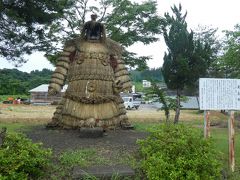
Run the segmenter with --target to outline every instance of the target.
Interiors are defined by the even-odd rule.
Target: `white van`
[[[126,109],[134,109],[132,108],[138,109],[140,105],[141,101],[142,100],[133,100],[133,97],[122,97],[124,101],[124,105]]]

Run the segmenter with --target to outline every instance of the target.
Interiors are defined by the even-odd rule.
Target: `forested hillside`
[[[29,73],[23,72],[16,69],[0,69],[0,95],[4,95],[9,94],[7,95],[23,94],[27,94],[29,90],[34,88],[40,85],[45,83],[49,83],[49,81],[51,77],[52,71],[47,69],[43,69],[42,71],[36,70]]]
[[[28,91],[42,84],[48,84],[50,80],[52,72],[53,71],[46,69],[41,70],[43,71],[36,70],[29,73],[23,72],[16,69],[0,69],[0,95],[11,95],[28,94]],[[150,80],[161,81],[163,80],[160,68],[156,69],[153,69],[141,71],[130,71],[130,74],[133,82],[136,82],[133,84],[140,82],[145,79],[146,80]]]
[[[132,81],[137,82],[142,82],[142,80],[146,80],[159,81],[163,81],[163,77],[161,71],[161,69],[159,68],[153,69],[155,68],[151,69],[150,69],[142,71],[130,71],[131,76],[132,80]]]

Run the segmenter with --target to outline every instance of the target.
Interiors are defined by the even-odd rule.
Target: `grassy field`
[[[7,127],[9,132],[13,132],[18,130],[27,129],[37,124],[45,124],[49,122],[56,107],[54,106],[43,106],[21,105],[6,105],[0,104],[0,128]],[[222,152],[222,157],[220,157],[223,161],[226,170],[228,167],[228,135],[227,122],[228,116],[223,114],[219,112],[212,112],[210,117],[212,126],[211,129],[211,137],[215,144],[218,150]],[[128,111],[129,121],[135,126],[136,130],[141,131],[146,131],[147,129],[165,121],[164,112],[160,111],[152,110],[132,110]],[[180,117],[180,123],[186,124],[198,128],[202,128],[203,132],[203,113],[200,113],[196,110],[182,110]],[[240,129],[236,128],[235,148],[236,166],[236,172],[231,175],[231,179],[239,179],[240,175]],[[69,158],[67,154],[66,157],[62,157],[64,161],[65,158],[66,162]],[[174,112],[171,112],[171,122],[174,116]],[[240,121],[236,121],[237,126]],[[80,154],[83,152],[75,152]],[[70,155],[75,156],[75,153]]]

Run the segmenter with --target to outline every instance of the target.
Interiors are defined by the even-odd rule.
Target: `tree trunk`
[[[180,112],[180,93],[178,89],[177,91],[176,104],[177,106],[174,120],[174,124],[177,124],[179,120]]]

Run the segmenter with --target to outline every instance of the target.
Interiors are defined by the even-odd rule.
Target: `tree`
[[[94,13],[98,14],[99,21],[105,24],[108,37],[122,44],[124,48],[126,48],[132,45],[137,42],[141,42],[144,44],[148,44],[154,42],[158,40],[154,35],[161,33],[160,25],[162,24],[162,19],[157,15],[157,11],[156,7],[157,5],[156,1],[152,0],[148,0],[142,3],[134,3],[129,0],[102,0],[98,3],[92,4],[91,5],[89,0],[76,0],[70,8],[64,10],[64,17],[54,22],[49,31],[45,36],[48,41],[53,43],[46,51],[46,56],[54,65],[55,63],[59,52],[62,46],[66,40],[79,36],[82,27],[89,15],[89,13]],[[135,53],[130,52],[125,49],[125,52],[123,54],[123,58],[126,64],[132,67],[136,66],[142,69],[146,69],[146,61],[151,58],[147,56],[137,57]]]
[[[222,44],[223,44],[219,39],[219,38],[216,34],[216,33],[218,29],[207,26],[201,26],[199,25],[194,31],[194,40],[196,41],[200,41],[200,43],[204,46],[209,47],[207,63],[208,65],[207,71],[205,76],[208,77],[223,77],[223,72],[220,65],[219,58],[223,53]],[[196,83],[196,85],[194,89],[198,89],[198,83]]]
[[[160,110],[164,110],[165,115],[166,119],[166,123],[169,123],[170,110],[171,108],[170,102],[165,93],[163,89],[161,89],[157,83],[153,81],[151,81],[151,86],[146,94],[146,95],[151,96],[156,96],[156,101],[160,103],[161,105],[162,103],[162,108],[161,106]]]
[[[23,0],[19,1],[9,0],[1,0],[0,3],[0,56],[4,57],[9,61],[13,62],[17,65],[26,61],[23,56],[26,54],[31,54],[35,50],[43,50],[46,43],[46,39],[44,39],[44,34],[46,29],[45,25],[49,26],[54,20],[62,16],[64,7],[68,6],[67,5],[67,0],[43,0],[39,1],[35,0]]]
[[[169,89],[176,90],[176,105],[177,105],[174,123],[178,123],[179,119],[180,111],[180,103],[181,93],[183,89],[187,86],[194,86],[199,77],[204,76],[208,67],[210,61],[210,57],[212,54],[212,50],[208,43],[204,43],[199,39],[194,39],[193,31],[188,32],[186,20],[187,13],[183,14],[181,13],[182,7],[180,3],[178,8],[175,5],[171,8],[174,15],[170,17],[169,13],[165,13],[165,27],[163,28],[164,38],[165,42],[168,47],[168,52],[164,56],[164,61],[162,69],[163,76],[166,84]]]
[[[38,70],[30,72],[31,73],[22,72],[16,69],[0,69],[0,95],[19,95],[28,94],[30,89],[32,89],[42,84],[48,84],[50,80],[52,72],[53,71],[51,71],[47,69],[43,69],[42,71],[38,71]]]
[[[219,65],[221,69],[224,73],[224,77],[233,78],[240,78],[239,67],[240,69],[240,61],[239,63],[240,55],[240,24],[236,24],[234,30],[232,31],[225,31],[225,34],[226,38],[224,44],[224,51],[223,55],[219,58]]]

